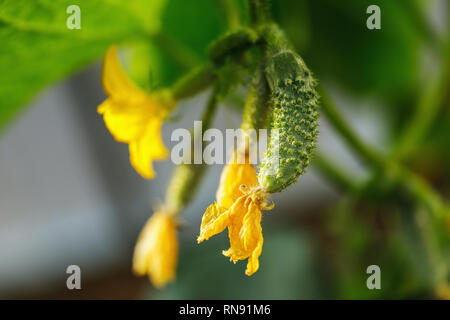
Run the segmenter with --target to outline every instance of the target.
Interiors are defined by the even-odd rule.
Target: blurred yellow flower
[[[150,218],[142,230],[136,243],[133,259],[133,271],[138,275],[148,275],[150,280],[155,287],[160,288],[175,278],[178,254],[178,242],[176,232],[176,223],[174,215],[164,211],[158,211]]]
[[[103,66],[102,81],[104,89],[108,97],[98,108],[98,113],[102,115],[107,128],[117,141],[129,144],[130,162],[136,171],[145,178],[150,179],[154,177],[152,165],[152,160],[162,160],[168,157],[168,152],[161,139],[161,129],[164,119],[175,105],[175,101],[169,91],[165,90],[156,92],[149,95],[130,80],[121,67],[117,52],[117,46],[111,46],[108,50],[104,59]]]
[[[231,259],[234,263],[239,260],[248,259],[247,269],[245,273],[249,276],[256,272],[259,267],[259,257],[262,251],[263,241],[261,224],[262,210],[270,210],[274,206],[267,203],[267,194],[258,185],[254,166],[250,164],[238,164],[235,161],[225,166],[222,172],[220,183],[216,195],[217,201],[209,206],[203,216],[198,239],[198,243],[208,239],[212,236],[221,232],[228,226],[228,230],[230,243],[230,248],[222,253]]]

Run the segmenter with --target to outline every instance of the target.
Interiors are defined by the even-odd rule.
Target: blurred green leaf
[[[102,55],[109,45],[125,41],[132,53],[127,56],[125,67],[130,71],[130,76],[145,89],[172,84],[188,66],[182,64],[182,59],[201,63],[207,59],[206,48],[209,42],[225,31],[224,20],[217,4],[209,0],[199,0],[192,2],[177,0],[138,0],[132,1],[110,0],[45,0],[31,2],[27,0],[0,0],[0,38],[3,48],[0,54],[0,67],[2,71],[0,78],[0,128],[37,92],[45,86],[66,76]],[[81,6],[81,30],[70,30],[65,26],[68,15],[65,8],[73,4]]]
[[[289,37],[315,73],[319,79],[333,79],[340,85],[361,93],[377,93],[379,97],[397,97],[409,92],[417,85],[417,71],[421,40],[420,35],[415,18],[408,5],[408,0],[391,1],[373,0],[351,0],[343,2],[328,0],[315,1],[309,0],[298,1],[293,7],[288,0],[273,1],[276,18],[285,29]],[[366,12],[368,5],[379,5],[381,12],[381,30],[369,30],[366,26],[366,21],[369,16]],[[298,18],[306,13],[306,18]]]
[[[161,34],[153,40],[151,59],[157,59],[158,63],[159,85],[166,86],[171,84],[185,71],[197,64],[208,60],[206,49],[209,43],[216,38],[226,30],[225,20],[219,6],[215,1],[207,0],[186,1],[182,0],[169,0],[162,16]]]
[[[67,75],[99,57],[109,45],[142,35],[148,36],[157,33],[160,27],[160,16],[165,0],[148,1],[144,0],[129,1],[109,0],[43,0],[39,1],[17,0],[1,0],[0,5],[0,38],[2,46],[0,53],[0,68],[2,72],[0,76],[0,128],[20,109],[40,88]],[[65,12],[69,5],[79,5],[81,12],[81,30],[69,30],[66,25],[66,20],[70,15]]]
[[[157,34],[145,40],[128,41],[127,45],[131,49],[125,60],[125,67],[134,81],[144,88],[151,90],[158,87],[167,87],[172,85],[184,72],[189,71],[208,60],[206,49],[210,42],[226,31],[225,19],[219,3],[209,0],[197,0],[192,2],[181,0],[168,0],[161,18],[161,28]]]

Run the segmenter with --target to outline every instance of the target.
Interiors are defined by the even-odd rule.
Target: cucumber
[[[306,168],[310,165],[311,157],[315,147],[318,133],[318,95],[315,89],[317,83],[312,74],[300,56],[291,50],[287,49],[276,53],[268,59],[265,75],[271,92],[270,106],[270,131],[268,147],[261,162],[258,178],[259,184],[269,193],[279,192],[296,182],[298,177],[304,173]]]

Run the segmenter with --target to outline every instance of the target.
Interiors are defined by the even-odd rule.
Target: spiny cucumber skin
[[[318,105],[318,95],[315,89],[316,82],[311,73],[301,58],[294,52],[290,50],[285,50],[274,55],[270,60],[266,69],[266,76],[271,92],[271,129],[278,129],[279,138],[276,142],[271,132],[268,148],[261,162],[258,178],[259,183],[266,191],[271,193],[280,192],[297,181],[298,176],[302,175],[310,164],[312,154],[314,150],[318,132],[317,128],[319,115],[317,111]],[[278,161],[278,166],[272,166]]]

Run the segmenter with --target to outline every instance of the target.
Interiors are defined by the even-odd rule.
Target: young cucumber
[[[317,111],[318,105],[318,95],[315,89],[316,83],[311,73],[299,55],[290,50],[284,50],[275,54],[268,60],[266,70],[266,78],[271,91],[270,101],[271,105],[270,126],[271,130],[268,148],[261,162],[258,178],[260,185],[268,192],[272,193],[281,191],[297,181],[298,176],[304,173],[306,168],[310,165],[311,157],[315,144],[318,132],[317,128],[319,115]]]

